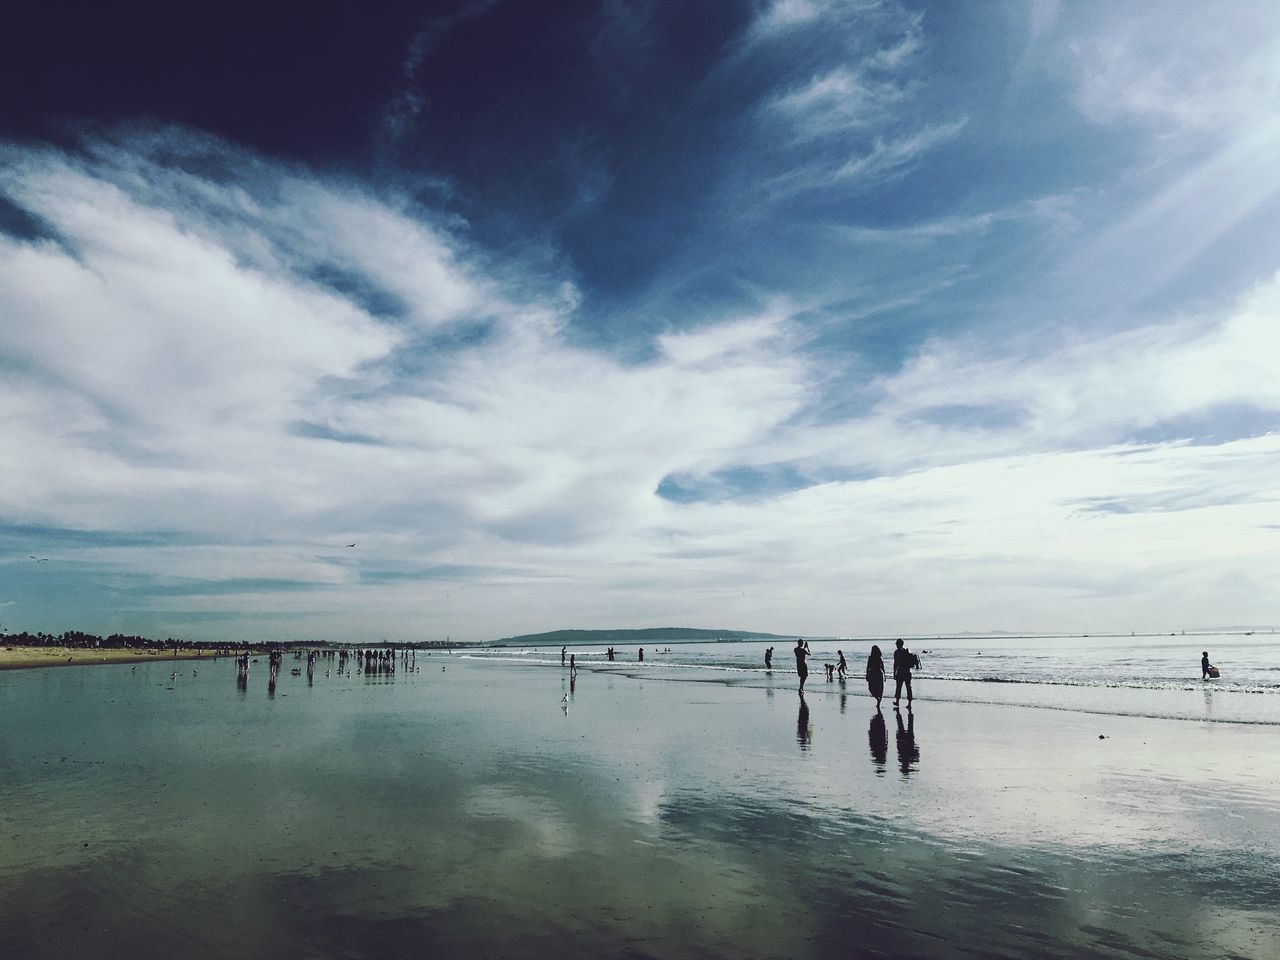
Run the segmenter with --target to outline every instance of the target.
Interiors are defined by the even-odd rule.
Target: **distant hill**
[[[611,644],[659,641],[712,642],[745,639],[780,640],[784,636],[757,632],[670,627],[661,628],[596,630],[567,629],[534,634],[509,637],[496,640],[494,644],[543,645],[571,645],[591,643],[607,643]]]

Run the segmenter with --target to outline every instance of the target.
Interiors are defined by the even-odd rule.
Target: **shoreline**
[[[0,670],[33,669],[49,667],[64,667],[181,660],[213,660],[222,655],[210,650],[152,650],[133,648],[82,648],[24,646],[0,647]],[[249,651],[256,655],[259,651]]]

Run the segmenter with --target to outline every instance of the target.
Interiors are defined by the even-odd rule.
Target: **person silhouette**
[[[797,671],[799,678],[799,690],[802,696],[804,686],[808,673],[806,659],[810,654],[810,651],[807,642],[798,638],[797,645],[794,649]]]
[[[878,645],[873,645],[867,661],[866,676],[869,692],[876,702],[877,710],[880,709],[882,697],[884,692],[885,670],[882,654]]]
[[[914,717],[908,706],[906,724],[904,728],[901,712],[895,710],[895,716],[897,724],[896,745],[899,766],[903,775],[907,776],[917,768],[920,756],[913,729]]]
[[[765,650],[764,659],[766,670],[771,670],[771,664],[774,647],[770,647]]]
[[[847,669],[847,663],[842,651],[837,649],[838,659],[836,670],[837,670],[838,677],[842,682],[845,678]]]
[[[1207,651],[1202,652],[1202,659],[1201,663],[1202,669],[1202,680],[1209,678],[1216,678],[1219,674],[1218,669],[1210,663]]]
[[[871,757],[878,775],[883,775],[887,761],[888,742],[887,737],[887,730],[884,715],[878,710],[871,718],[868,731],[868,738]]]
[[[913,656],[905,646],[902,638],[895,641],[896,647],[893,657],[893,669],[895,684],[895,694],[894,705],[897,706],[900,700],[904,684],[907,692],[907,701],[908,705],[912,702],[911,673]]]

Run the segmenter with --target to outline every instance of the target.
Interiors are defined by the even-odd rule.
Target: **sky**
[[[1145,632],[1280,622],[1280,68],[1280,6],[1270,2],[917,3],[889,0],[460,1],[199,6],[51,2],[5,13],[0,38],[0,625],[4,630],[118,632],[209,640],[483,640],[550,629],[683,626],[858,637],[974,631]]]

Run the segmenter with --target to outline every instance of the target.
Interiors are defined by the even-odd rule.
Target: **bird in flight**
[[[29,558],[38,562],[48,562],[48,558],[38,558],[34,556],[29,556]]]
[[[356,547],[357,543],[350,543],[346,545],[349,549],[350,548]]]

